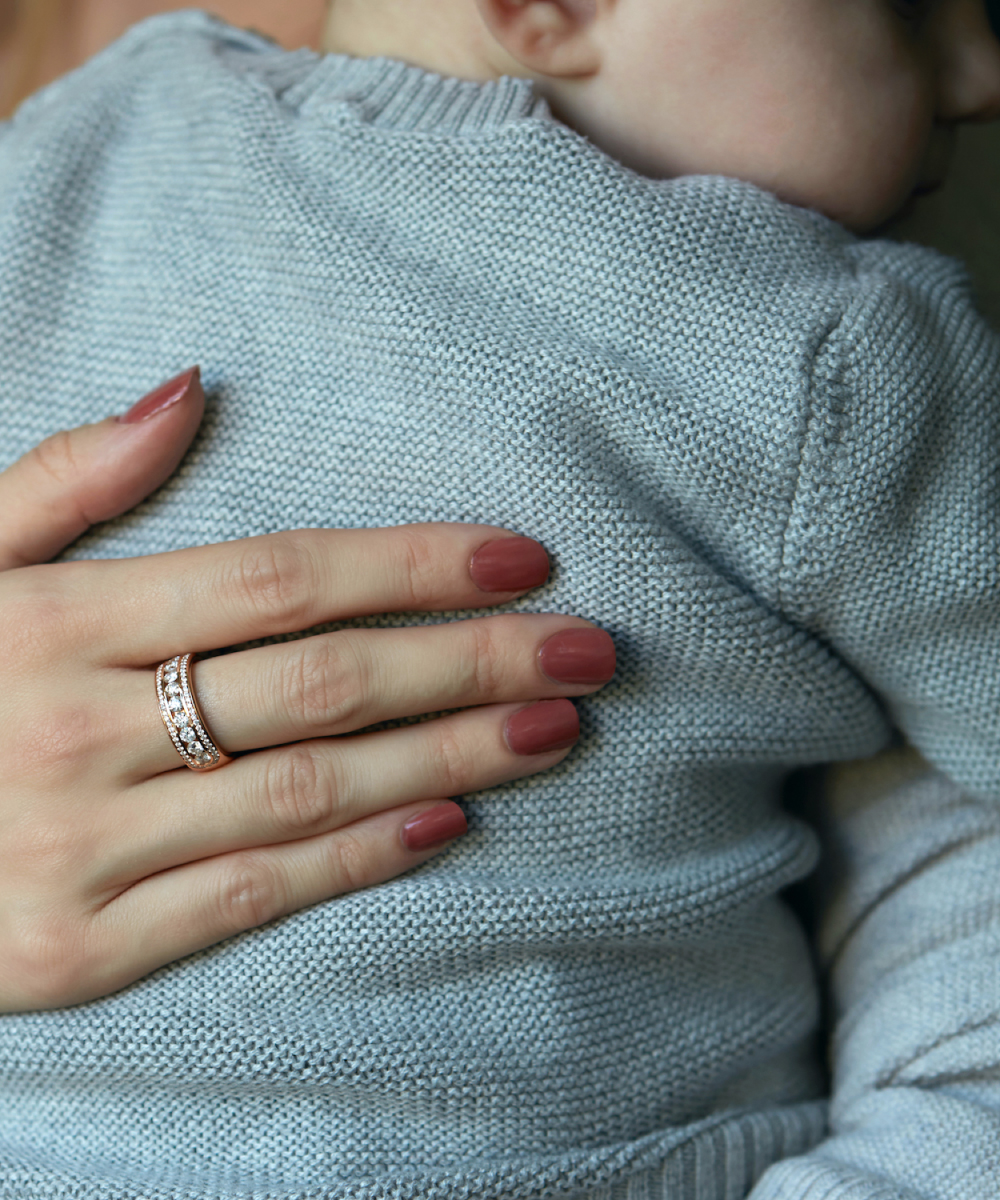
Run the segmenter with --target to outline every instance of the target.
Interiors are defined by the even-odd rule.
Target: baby
[[[392,883],[307,910],[174,965],[98,1004],[0,1021],[0,1194],[21,1197],[493,1198],[651,1196],[679,1200],[899,1197],[923,1188],[917,1155],[895,1191],[883,1163],[916,1109],[891,1090],[921,1048],[940,1044],[969,1015],[912,1003],[883,1017],[872,1093],[889,1088],[858,1165],[811,1150],[826,1133],[816,987],[806,939],[778,893],[815,865],[816,837],[780,804],[793,768],[874,754],[901,731],[973,798],[1000,799],[1000,539],[997,531],[1000,341],[975,312],[962,269],[929,251],[855,238],[943,179],[955,124],[1000,114],[1000,54],[978,0],[336,0],[324,56],[289,52],[190,11],[153,19],[26,107],[0,134],[0,383],[6,465],[51,429],[100,416],[106,396],[199,360],[215,408],[182,474],[138,511],[85,537],[80,557],[142,554],[291,527],[473,520],[537,536],[554,557],[553,583],[514,607],[579,613],[611,631],[619,648],[619,680],[582,705],[579,751],[552,773],[467,799],[470,834],[444,856]],[[978,897],[978,954],[990,952],[991,861],[959,882]],[[929,994],[962,959],[960,944],[913,975],[908,996]],[[926,848],[904,823],[894,838],[915,863]],[[922,900],[929,911],[957,901],[930,879]],[[878,981],[862,962],[857,975],[878,1002]],[[996,1176],[985,1160],[977,1187],[987,1196]]]

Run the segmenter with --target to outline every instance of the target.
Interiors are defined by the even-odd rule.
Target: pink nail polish
[[[521,537],[509,537],[487,542],[476,551],[472,557],[469,568],[470,574],[477,587],[486,592],[509,591],[520,591],[539,586],[547,580],[549,573],[549,559],[543,547],[533,539]]]
[[[117,418],[119,422],[129,424],[142,422],[162,413],[182,399],[200,377],[200,368],[196,366],[165,383],[138,401],[126,412]]]
[[[456,804],[449,801],[426,810],[411,818],[402,828],[401,834],[404,846],[410,851],[419,851],[456,838],[467,832],[467,821],[462,809]]]
[[[544,642],[539,652],[538,659],[541,670],[550,679],[557,683],[586,685],[604,684],[611,679],[616,669],[616,654],[614,642],[604,630],[581,628],[563,631],[553,635]]]
[[[519,755],[533,755],[565,748],[574,744],[579,739],[579,717],[575,706],[567,698],[548,701],[542,701],[513,713],[508,719],[505,729],[506,740],[510,750]]]

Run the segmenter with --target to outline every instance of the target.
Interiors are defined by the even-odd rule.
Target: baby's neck
[[[471,0],[333,0],[327,19],[322,46],[323,51],[361,57],[387,57],[401,60],[435,73],[482,82],[499,78],[504,75],[525,75],[524,70],[492,38]]]

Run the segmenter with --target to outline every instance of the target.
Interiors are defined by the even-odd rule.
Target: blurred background
[[[318,46],[327,0],[216,0],[202,6],[190,0],[0,0],[0,118],[8,115],[24,97],[82,62],[122,34],[130,25],[156,13],[181,8],[204,7],[236,25],[254,28],[291,48],[299,46]]]
[[[162,11],[194,6],[190,0],[0,0],[0,119],[10,115],[22,99],[85,60],[125,31],[131,24]],[[1000,124],[962,129],[956,160],[947,184],[938,192],[919,201],[885,231],[889,235],[933,246],[964,260],[972,272],[980,305],[988,317],[1000,328]],[[288,47],[319,46],[327,0],[214,0],[206,7],[233,24],[256,29]],[[986,0],[995,29],[1000,31],[1000,0]]]

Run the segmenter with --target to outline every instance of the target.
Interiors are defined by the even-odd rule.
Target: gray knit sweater
[[[948,1196],[956,1173],[946,1153],[912,1154],[934,1136],[969,1163],[960,1197],[993,1196],[991,1093],[977,1076],[948,1102],[986,1115],[970,1134],[946,1105],[913,1126],[901,1101],[922,1046],[954,1045],[968,1015],[963,963],[989,960],[1000,857],[945,876],[928,871],[917,897],[940,931],[924,953],[897,915],[880,925],[883,898],[913,881],[964,829],[980,849],[994,843],[950,816],[962,793],[938,775],[924,781],[939,823],[872,817],[882,836],[849,840],[858,807],[821,809],[835,844],[834,917],[818,945],[850,973],[840,995],[875,1012],[885,972],[907,960],[910,1006],[884,1004],[853,1083],[863,1105],[832,1110],[840,1140],[827,1141],[816,980],[806,935],[778,893],[815,865],[817,835],[781,803],[793,768],[874,753],[900,728],[992,820],[1000,788],[999,342],[974,312],[960,267],[925,250],[855,240],[829,221],[726,178],[644,181],[553,121],[524,81],[473,86],[394,63],[290,53],[192,12],[155,18],[0,127],[0,455],[5,466],[51,430],[104,416],[182,366],[201,362],[210,402],[205,426],[178,474],[135,512],[86,536],[75,556],[127,556],[299,526],[368,526],[430,520],[490,522],[540,538],[555,560],[552,583],[513,607],[583,614],[614,634],[621,671],[604,693],[580,703],[584,738],[565,764],[543,776],[466,798],[471,833],[441,858],[386,885],[320,905],[165,968],[113,997],[64,1011],[0,1017],[0,1196],[7,1200],[357,1200],[697,1199],[754,1198]],[[998,993],[979,991],[971,1072],[990,1057]],[[944,1052],[912,1086],[932,1095],[957,1062]]]

